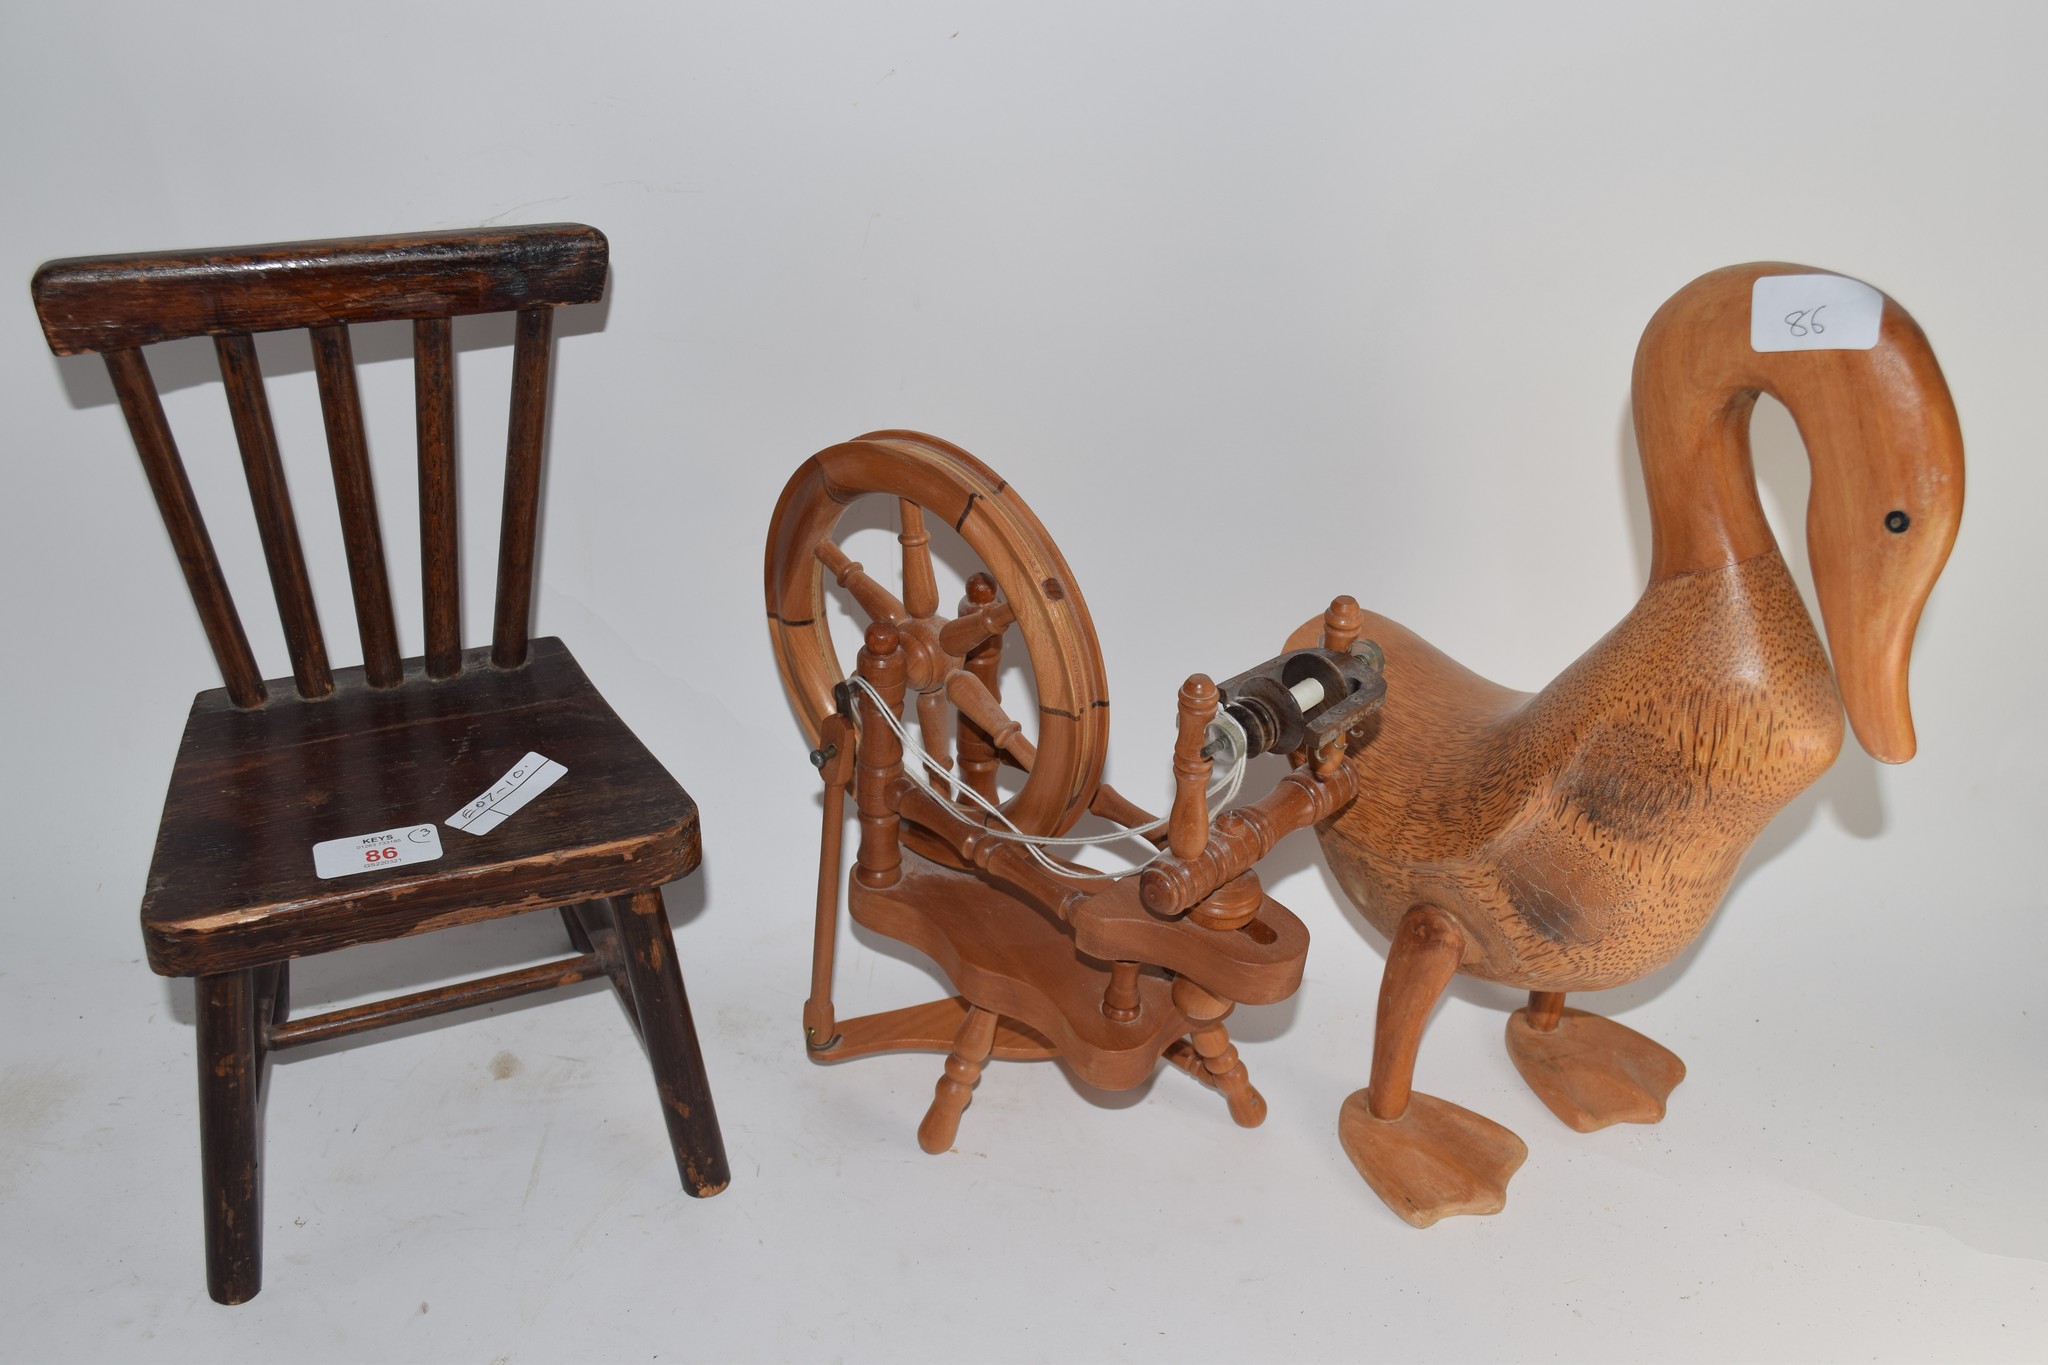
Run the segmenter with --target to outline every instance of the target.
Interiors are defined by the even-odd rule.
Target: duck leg
[[[1675,1054],[1649,1038],[1604,1017],[1564,1007],[1564,992],[1531,992],[1528,1006],[1511,1014],[1505,1033],[1509,1055],[1530,1088],[1561,1121],[1578,1132],[1590,1132],[1619,1122],[1654,1124],[1665,1116],[1667,1096],[1685,1076],[1685,1065]]]
[[[1380,992],[1371,1079],[1368,1088],[1348,1096],[1339,1113],[1339,1136],[1354,1166],[1382,1199],[1403,1221],[1425,1228],[1448,1214],[1492,1214],[1504,1208],[1506,1183],[1526,1158],[1526,1146],[1509,1130],[1471,1111],[1412,1089],[1413,1070],[1422,1035],[1431,1010],[1457,969],[1466,940],[1458,926],[1434,906],[1418,905],[1407,912],[1394,935]]]

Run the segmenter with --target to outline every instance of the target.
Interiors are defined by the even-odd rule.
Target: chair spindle
[[[519,668],[526,659],[531,613],[534,559],[553,314],[552,307],[521,309],[517,320],[492,653],[492,663],[501,668]]]
[[[402,679],[397,636],[349,334],[346,324],[309,328],[346,554],[366,678],[371,687],[396,687]]]
[[[105,352],[103,358],[231,701],[240,708],[261,706],[268,696],[142,352],[135,347]]]
[[[270,577],[300,696],[313,700],[330,694],[333,686],[305,560],[293,513],[252,336],[244,332],[215,337],[218,357]]]
[[[415,375],[419,476],[419,502],[426,668],[429,678],[444,679],[458,675],[461,667],[458,519],[454,438],[454,381],[451,319],[427,318],[414,321]]]

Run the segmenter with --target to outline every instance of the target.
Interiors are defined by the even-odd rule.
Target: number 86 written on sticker
[[[1820,320],[1820,314],[1826,310],[1827,304],[1808,310],[1798,310],[1786,315],[1784,321],[1791,335],[1795,337],[1805,337],[1811,335],[1824,335],[1827,329]]]

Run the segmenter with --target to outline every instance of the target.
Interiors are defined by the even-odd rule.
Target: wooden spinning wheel
[[[1092,1086],[1115,1090],[1142,1084],[1163,1057],[1221,1091],[1236,1122],[1252,1127],[1266,1114],[1222,1022],[1238,1003],[1275,1003],[1299,987],[1309,938],[1297,917],[1264,894],[1251,867],[1284,834],[1327,817],[1356,792],[1342,755],[1384,690],[1375,662],[1322,648],[1294,652],[1219,686],[1197,674],[1180,691],[1171,821],[1157,821],[1102,782],[1109,711],[1101,655],[1083,598],[1053,541],[1008,483],[960,448],[918,433],[885,430],[828,449],[802,464],[784,489],[770,526],[765,565],[767,608],[777,661],[825,785],[812,983],[803,1018],[812,1058],[827,1063],[890,1050],[950,1053],[918,1139],[928,1153],[947,1150],[987,1059],[1059,1058]],[[840,1021],[832,1008],[845,796],[855,794],[862,834],[846,900],[856,922],[924,952],[953,982],[955,997]],[[1058,840],[1088,811],[1145,834],[1160,851],[1143,873],[1097,874],[1026,843],[1030,835]],[[895,500],[902,556],[900,598],[851,560],[832,538],[848,505],[868,496]],[[1314,757],[1261,802],[1208,821],[1212,756],[1222,747],[1234,761],[1276,749]],[[954,617],[942,615],[929,543],[932,517],[949,523],[982,561]],[[1023,638],[1036,686],[1035,743],[999,694],[1003,637],[1013,624]],[[828,571],[869,619],[851,681],[833,645],[825,614]],[[925,777],[908,737],[981,802]],[[1025,774],[1021,788],[1003,801],[994,777],[1005,761]]]
[[[957,446],[918,433],[883,430],[823,451],[801,466],[783,490],[771,524],[766,557],[767,608],[777,664],[814,750],[827,746],[827,720],[840,710],[834,689],[845,677],[825,614],[825,576],[829,572],[870,619],[898,627],[903,643],[907,687],[915,694],[918,726],[927,751],[943,758],[955,748],[945,721],[954,712],[962,780],[994,800],[996,763],[1005,760],[1027,773],[1023,788],[1004,804],[1005,815],[1028,834],[1063,834],[1085,812],[1099,782],[1108,747],[1108,698],[1100,650],[1085,602],[1062,556],[1029,508],[994,472]],[[830,539],[849,505],[870,495],[896,499],[902,548],[901,597],[889,592]],[[926,525],[930,517],[952,526],[987,568],[972,580],[954,618],[942,615]],[[1036,741],[1004,710],[996,689],[1005,631],[1013,622],[1024,640],[1037,688]]]

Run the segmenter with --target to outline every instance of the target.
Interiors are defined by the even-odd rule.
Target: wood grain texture
[[[1348,1096],[1339,1110],[1339,1141],[1363,1178],[1397,1216],[1413,1227],[1427,1228],[1448,1215],[1491,1215],[1505,1208],[1507,1184],[1526,1159],[1527,1147],[1512,1131],[1471,1111],[1431,1095],[1416,1093],[1399,1120],[1382,1120],[1371,1113],[1363,1089]]]
[[[119,349],[193,336],[248,333],[398,318],[435,318],[594,302],[603,295],[608,261],[607,239],[594,228],[576,224],[551,224],[298,242],[165,253],[111,255],[53,260],[36,271],[30,287],[50,349],[60,355]]]
[[[208,1290],[216,1302],[236,1305],[256,1296],[261,1287],[262,1220],[258,1113],[263,1061],[259,1041],[254,972],[243,970],[203,976],[195,984],[200,1137]]]
[[[1564,1124],[1579,1132],[1590,1132],[1618,1123],[1653,1124],[1664,1119],[1669,1093],[1685,1078],[1685,1064],[1667,1048],[1617,1022],[1576,1009],[1562,1009],[1546,1029],[1531,1009],[1516,1010],[1510,1017],[1505,1032],[1510,1058],[1532,1091]]]
[[[934,1099],[918,1130],[919,1145],[928,1155],[948,1151],[957,1135],[960,1118],[970,1102],[973,1090],[994,1045],[1000,1017],[985,1009],[970,1007],[935,1088]]]
[[[1169,822],[1169,845],[1175,858],[1184,862],[1199,858],[1205,850],[1211,824],[1206,792],[1214,764],[1203,752],[1208,726],[1214,720],[1220,700],[1215,684],[1206,674],[1195,673],[1184,682],[1178,696],[1176,736],[1172,760],[1175,787]]]
[[[516,668],[525,658],[531,614],[552,335],[553,309],[536,307],[518,313],[500,531],[492,659],[499,668]]]
[[[260,710],[238,710],[219,689],[197,697],[180,745],[143,902],[142,923],[151,966],[166,976],[223,971],[663,884],[689,872],[699,857],[696,806],[604,701],[559,639],[535,640],[528,666],[515,672],[489,667],[484,650],[471,650],[460,678],[426,687],[420,659],[406,661],[406,686],[372,689],[359,668],[339,670],[333,695],[319,705],[279,698]],[[442,859],[325,881],[314,875],[312,843],[447,818],[501,777],[530,750],[544,753],[571,773],[485,839],[444,829]]]
[[[103,357],[161,515],[232,704],[243,707],[259,706],[268,695],[257,665],[142,353],[134,348],[110,352]]]
[[[1031,854],[981,808],[913,782],[896,728],[914,695],[918,737],[942,770],[957,770],[966,788],[995,803],[1000,762],[1024,774],[1023,788],[1002,805],[1006,818],[1029,833],[1060,833],[1087,811],[1146,825],[1152,818],[1100,782],[1109,711],[1100,655],[1082,597],[1056,547],[1007,482],[958,447],[914,432],[874,432],[806,460],[786,486],[770,526],[764,568],[770,630],[779,668],[826,784],[810,995],[802,1013],[812,1058],[825,1063],[888,1050],[941,1050],[949,1053],[918,1136],[926,1153],[948,1151],[988,1059],[1057,1056],[1092,1086],[1124,1090],[1145,1082],[1165,1057],[1223,1094],[1233,1120],[1251,1127],[1267,1112],[1223,1023],[1237,1004],[1280,1001],[1300,986],[1308,931],[1247,874],[1212,899],[1214,915],[1161,917],[1141,905],[1137,877],[1105,878]],[[843,797],[851,779],[862,831],[848,898],[855,923],[925,952],[960,991],[955,999],[841,1021],[832,1008]],[[1181,701],[1176,846],[1191,859],[1190,883],[1211,828],[1200,788],[1211,766],[1199,753],[1220,692],[1203,677]],[[895,501],[902,559],[900,596],[830,540],[846,505],[865,496]],[[940,614],[930,549],[933,516],[951,523],[983,561],[951,620]],[[856,663],[861,689],[840,688],[841,667],[824,622],[827,574],[869,619]],[[1004,636],[1013,626],[1024,639],[1037,693],[1036,740],[999,691]]]
[[[1173,1006],[1170,983],[1156,976],[1140,977],[1141,1008],[1138,1020],[1122,1025],[1105,1017],[1099,1008],[1111,976],[1111,964],[1080,955],[1071,937],[1039,913],[1015,911],[1016,902],[990,884],[938,866],[905,849],[899,886],[878,892],[853,882],[848,903],[856,923],[914,947],[933,960],[968,1001],[1050,1039],[1075,1073],[1090,1084],[1108,1090],[1131,1089],[1150,1076],[1166,1046],[1189,1031],[1188,1020]]]
[[[396,686],[400,680],[399,649],[352,352],[346,327],[336,326],[311,329],[318,386],[366,676],[371,686]]]
[[[1124,876],[1107,883],[1066,880],[1049,873],[1015,843],[990,837],[985,827],[968,820],[902,780],[888,791],[912,845],[929,860],[950,868],[978,868],[1008,896],[1053,924],[1063,924],[1080,953],[1105,963],[1141,962],[1196,980],[1226,999],[1245,1004],[1277,1004],[1300,986],[1309,942],[1307,927],[1287,908],[1254,888],[1254,901],[1221,932],[1188,918],[1162,918],[1143,907],[1138,877]]]
[[[673,934],[658,889],[644,888],[633,893],[616,906],[613,918],[624,952],[625,965],[675,1159],[686,1195],[706,1199],[723,1191],[732,1179],[704,1063],[675,953]]]
[[[824,1065],[882,1053],[911,1051],[949,1053],[969,1012],[974,1008],[961,996],[883,1011],[844,1021],[838,1028],[838,1042],[812,1052],[811,1059]],[[999,1020],[991,1055],[993,1059],[1021,1061],[1046,1060],[1059,1056],[1057,1045],[1015,1020]]]
[[[1007,817],[1031,833],[1062,833],[1084,814],[1106,757],[1108,726],[1107,688],[1091,619],[1070,568],[1027,505],[1000,477],[962,450],[919,432],[876,432],[820,452],[798,468],[787,483],[771,520],[764,571],[771,640],[779,669],[814,748],[823,718],[834,709],[833,688],[845,675],[825,614],[824,564],[819,558],[849,505],[863,497],[886,497],[910,504],[954,527],[978,557],[1012,611],[1030,660],[1038,699],[1035,741],[1020,730],[1012,735],[1032,754],[1029,780],[1005,806]],[[952,619],[940,614],[913,619],[899,600],[876,585],[888,600],[870,594],[864,610],[900,626],[904,634],[909,687],[921,693],[939,688],[1001,707],[963,656],[949,654],[939,641]],[[950,638],[955,648],[970,645],[957,631]]]
[[[1398,1120],[1407,1109],[1411,1098],[1414,1066],[1423,1031],[1432,1010],[1456,973],[1466,941],[1454,921],[1430,905],[1417,905],[1407,912],[1393,935],[1378,1001],[1371,1074],[1366,1104],[1375,1119]]]
[[[581,957],[561,960],[303,1018],[278,1022],[264,1031],[264,1047],[270,1052],[327,1041],[397,1024],[567,986],[607,974],[605,962],[587,949]],[[268,1017],[259,1009],[259,1020]]]
[[[456,675],[461,663],[459,516],[455,452],[454,366],[451,323],[446,319],[421,319],[414,323],[415,385],[418,467],[418,493],[426,670],[436,680]]]
[[[1633,408],[1654,536],[1650,583],[1626,618],[1539,693],[1514,692],[1471,673],[1400,625],[1341,600],[1291,636],[1290,645],[1368,636],[1384,650],[1387,697],[1375,739],[1349,756],[1360,794],[1318,830],[1333,874],[1367,918],[1395,939],[1384,981],[1372,1087],[1346,1104],[1339,1127],[1355,1165],[1398,1215],[1421,1227],[1446,1213],[1497,1211],[1521,1144],[1478,1115],[1406,1090],[1428,1005],[1455,970],[1531,990],[1531,1005],[1509,1023],[1509,1050],[1529,1084],[1561,1120],[1578,1129],[1657,1120],[1685,1068],[1669,1051],[1621,1026],[1563,1005],[1565,993],[1621,985],[1666,964],[1699,935],[1761,829],[1836,759],[1846,712],[1862,745],[1881,761],[1904,761],[1916,748],[1905,687],[1913,630],[1956,536],[1962,497],[1962,448],[1954,407],[1925,336],[1889,298],[1873,349],[1760,353],[1750,346],[1751,295],[1758,278],[1816,271],[1767,262],[1712,272],[1679,291],[1652,319],[1636,352]],[[1764,518],[1748,449],[1748,420],[1760,393],[1775,395],[1795,417],[1814,468],[1807,537],[1832,667]],[[1420,925],[1437,948],[1410,950]]]
[[[260,539],[300,697],[317,700],[332,690],[332,679],[307,567],[252,338],[244,333],[216,337],[218,359]]]
[[[700,1198],[725,1188],[727,1161],[657,886],[691,871],[699,859],[696,807],[604,702],[559,640],[528,641],[553,307],[602,294],[606,243],[593,229],[564,226],[51,263],[36,275],[35,298],[53,350],[108,348],[107,366],[226,686],[196,698],[179,750],[141,910],[145,947],[159,973],[198,976],[201,1130],[210,1292],[221,1303],[245,1302],[260,1286],[259,1108],[261,1061],[269,1049],[320,1041],[606,975],[646,1046],[685,1191]],[[298,693],[273,696],[249,648],[138,344],[212,334]],[[518,308],[497,606],[492,649],[460,653],[451,315]],[[556,906],[580,956],[291,1021],[289,958]],[[329,665],[251,333],[262,329],[308,327],[365,665],[335,673]],[[349,335],[350,321],[413,318],[427,655],[401,661]],[[446,829],[439,858],[324,881],[315,872],[314,845],[421,823]],[[536,749],[569,772],[486,838],[445,823]]]
[[[1657,545],[1650,584],[1629,616],[1540,693],[1519,693],[1477,677],[1395,622],[1365,612],[1360,631],[1385,649],[1388,692],[1377,738],[1354,756],[1361,796],[1319,831],[1333,874],[1370,920],[1387,933],[1414,903],[1437,904],[1466,931],[1465,972],[1537,991],[1584,991],[1628,982],[1668,962],[1696,936],[1720,901],[1746,849],[1771,818],[1829,767],[1842,744],[1842,693],[1878,758],[1911,754],[1903,675],[1914,623],[1952,544],[1960,512],[1963,457],[1953,407],[1925,339],[1897,303],[1887,301],[1880,344],[1870,352],[1753,353],[1748,346],[1748,293],[1759,274],[1806,273],[1804,266],[1754,265],[1708,274],[1667,303],[1646,331],[1636,364],[1636,420]],[[1815,582],[1835,648],[1831,665],[1761,514],[1747,452],[1747,419],[1757,392],[1774,392],[1796,417],[1816,468],[1809,520]],[[1906,535],[1886,529],[1891,509],[1911,514]],[[1320,617],[1290,639],[1313,643]]]
[[[1318,831],[1333,874],[1370,921],[1388,934],[1412,904],[1443,906],[1467,933],[1466,973],[1532,990],[1583,991],[1621,984],[1657,969],[1690,943],[1716,908],[1748,845],[1774,814],[1827,769],[1842,742],[1840,712],[1824,655],[1782,560],[1773,552],[1721,571],[1683,575],[1654,585],[1625,621],[1540,694],[1514,693],[1482,680],[1393,622],[1367,612],[1363,633],[1386,649],[1387,700],[1378,737],[1352,760],[1360,778],[1358,799]]]
[[[843,871],[844,808],[848,785],[854,775],[855,761],[854,727],[836,714],[825,719],[819,748],[812,755],[823,785],[821,831],[817,892],[814,906],[812,982],[803,1015],[807,1047],[815,1050],[830,1047],[840,1036],[831,993],[838,929],[839,884]]]
[[[863,886],[878,888],[894,885],[900,876],[900,815],[888,792],[901,770],[903,745],[892,729],[878,721],[878,713],[885,708],[892,714],[901,712],[905,694],[905,671],[900,630],[889,622],[877,620],[868,626],[858,658],[858,676],[873,688],[875,696],[863,691],[855,697],[855,715],[860,737],[857,747],[856,794],[861,832],[854,877]]]

